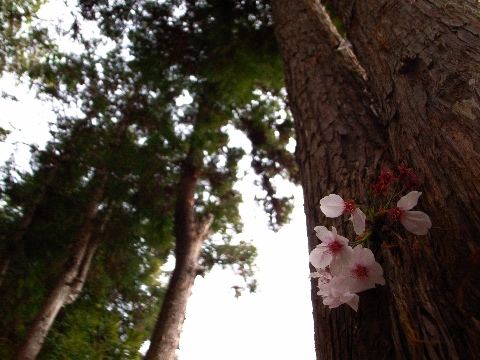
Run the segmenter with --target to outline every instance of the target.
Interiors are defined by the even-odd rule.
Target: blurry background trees
[[[216,265],[234,268],[245,280],[245,288],[255,291],[254,269],[255,247],[247,242],[234,243],[231,238],[243,228],[237,209],[242,197],[233,186],[239,178],[237,163],[245,154],[243,149],[229,146],[230,129],[240,129],[250,139],[252,147],[252,166],[266,195],[258,200],[270,216],[270,227],[276,229],[287,221],[292,199],[277,196],[272,178],[277,175],[296,181],[297,173],[291,153],[285,149],[292,136],[292,121],[285,115],[282,95],[283,75],[274,36],[268,4],[252,1],[81,2],[71,7],[72,21],[64,20],[64,32],[59,36],[35,15],[41,3],[27,2],[2,2],[2,69],[28,81],[41,99],[52,104],[58,119],[51,126],[52,139],[43,151],[32,146],[31,170],[20,169],[10,161],[3,168],[1,223],[0,357],[26,359],[41,358],[139,358],[138,348],[151,336],[156,317],[163,305],[173,301],[159,281],[160,267],[171,253],[177,256],[175,273],[187,274],[189,285],[182,290],[187,300],[195,277]],[[177,309],[174,342],[169,344],[175,349],[185,309]],[[198,240],[202,249],[191,258],[191,245]],[[71,48],[57,45],[66,39],[71,42]],[[196,232],[202,224],[208,224],[201,235]],[[176,287],[175,275],[168,288]]]

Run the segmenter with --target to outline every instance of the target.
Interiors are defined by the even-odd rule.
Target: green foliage
[[[27,71],[29,67],[38,62],[45,56],[55,47],[48,37],[47,29],[38,24],[39,20],[36,14],[41,6],[47,1],[44,0],[0,0],[0,42],[2,45],[0,51],[0,73],[7,71],[20,75]]]
[[[58,121],[52,129],[52,139],[42,151],[34,150],[31,172],[16,171],[12,166],[3,170],[2,199],[0,260],[13,251],[15,255],[0,294],[0,357],[8,358],[22,338],[69,256],[69,251],[85,218],[85,210],[95,187],[92,176],[101,167],[108,174],[92,237],[101,239],[84,288],[77,301],[62,310],[47,339],[39,359],[137,359],[139,346],[149,337],[164,292],[157,277],[174,244],[173,227],[176,195],[185,159],[192,160],[200,174],[195,201],[195,210],[199,219],[209,212],[215,216],[212,230],[217,235],[207,240],[202,253],[201,265],[206,272],[216,265],[231,269],[244,280],[248,290],[255,291],[254,269],[255,247],[247,242],[235,243],[231,238],[243,229],[238,209],[243,197],[234,187],[239,179],[238,164],[245,154],[245,150],[229,146],[228,125],[243,131],[252,143],[252,166],[266,195],[260,201],[270,216],[270,226],[275,229],[287,222],[292,207],[290,198],[277,196],[273,178],[279,177],[296,181],[299,176],[291,153],[287,148],[293,136],[293,125],[283,102],[283,72],[274,38],[268,3],[250,0],[242,1],[91,1],[81,0],[71,31],[72,39],[83,46],[83,53],[60,53],[55,47],[36,44],[38,58],[19,64],[22,71],[27,71],[41,99],[54,103]],[[98,39],[84,38],[82,17],[98,24],[102,36]],[[32,215],[25,233],[17,243],[11,242],[28,213]],[[9,55],[8,45],[16,51],[23,51],[21,45],[13,41],[16,27],[2,48]],[[190,103],[178,106],[176,100],[186,92],[192,97]],[[19,17],[24,22],[34,16],[33,10]],[[109,44],[109,51],[100,51],[103,42]],[[76,110],[75,117],[68,108],[73,104]],[[234,286],[237,296],[244,289]]]
[[[290,116],[280,98],[270,93],[264,94],[256,92],[257,97],[244,107],[235,109],[235,126],[244,132],[250,140],[252,145],[252,167],[256,174],[260,176],[258,184],[265,191],[265,196],[258,200],[263,206],[270,218],[269,225],[272,230],[276,231],[281,226],[289,221],[289,215],[293,208],[293,197],[278,197],[272,180],[277,176],[289,179],[294,182],[299,183],[299,173],[292,154],[287,148],[293,136],[293,123]]]
[[[7,130],[2,127],[0,127],[0,142],[4,142],[6,139],[6,138],[10,132],[10,131]]]
[[[254,261],[257,255],[257,250],[250,242],[241,241],[237,244],[232,244],[231,240],[224,242],[217,242],[211,239],[203,246],[200,263],[200,267],[205,271],[209,270],[216,265],[220,266],[222,269],[231,268],[235,274],[241,277],[245,283],[245,286],[235,285],[231,287],[235,290],[235,296],[238,298],[245,289],[251,292],[255,292],[257,288],[257,283],[254,277],[255,271],[255,266]]]

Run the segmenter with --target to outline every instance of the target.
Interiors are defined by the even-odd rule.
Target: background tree
[[[316,295],[316,283],[312,282],[317,358],[446,359],[476,358],[479,350],[478,234],[480,226],[478,219],[479,169],[475,148],[479,134],[478,122],[479,108],[478,82],[479,16],[478,3],[473,1],[455,3],[440,1],[391,2],[365,1],[354,5],[346,1],[327,1],[330,14],[318,1],[272,1],[277,36],[285,64],[289,102],[293,113],[298,141],[297,158],[302,175],[310,250],[318,243],[313,227],[326,222],[319,212],[319,199],[333,192],[367,205],[372,203],[374,193],[370,187],[379,169],[405,163],[424,175],[422,206],[430,216],[434,225],[427,237],[418,237],[403,231],[386,234],[374,250],[385,271],[387,286],[362,292],[358,314],[346,307],[328,310]],[[352,43],[351,49],[333,25],[332,18]],[[336,226],[346,227],[337,221]]]
[[[23,173],[11,167],[7,170],[2,191],[5,215],[2,219],[5,235],[1,249],[3,259],[15,258],[4,273],[2,303],[2,355],[8,358],[23,341],[16,358],[34,358],[45,340],[39,359],[69,354],[70,358],[83,358],[93,355],[115,358],[139,358],[138,348],[153,329],[152,313],[161,307],[163,292],[158,286],[158,269],[171,250],[177,256],[176,267],[188,266],[188,286],[172,298],[166,293],[164,304],[175,302],[181,296],[187,301],[195,275],[208,270],[216,263],[237,268],[251,290],[255,289],[251,265],[256,251],[249,243],[232,244],[231,236],[242,229],[237,207],[242,197],[233,187],[238,178],[236,166],[244,151],[229,146],[229,129],[235,127],[245,132],[253,143],[253,165],[266,194],[262,201],[271,219],[271,226],[276,228],[288,220],[291,199],[277,197],[270,179],[275,174],[295,179],[296,167],[285,147],[290,140],[292,122],[280,116],[282,75],[267,5],[255,2],[169,2],[151,2],[80,2],[70,33],[84,51],[78,54],[54,51],[41,61],[28,66],[29,74],[41,97],[55,103],[58,119],[52,140],[44,151],[34,150],[33,171]],[[66,288],[59,305],[74,304],[58,311],[58,319],[46,338],[49,326],[28,331],[36,316],[43,321],[42,306],[51,295],[57,283]],[[101,36],[97,39],[83,38],[81,18],[97,22]],[[185,311],[184,307],[175,314],[174,339],[168,351],[173,355]],[[215,219],[199,234],[191,236],[200,219],[210,219]],[[178,106],[176,101],[185,90],[191,95],[192,103]],[[88,322],[80,321],[89,307],[94,308]],[[201,246],[210,231],[218,235],[209,239],[201,252]],[[58,280],[66,270],[73,274],[71,279]],[[169,289],[175,288],[175,274],[184,270],[175,270]],[[76,114],[71,116],[70,104],[75,104]],[[104,52],[105,43],[113,49]]]

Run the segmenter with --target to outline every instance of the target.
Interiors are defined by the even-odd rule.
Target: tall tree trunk
[[[196,218],[194,207],[194,199],[200,170],[188,159],[184,162],[182,176],[178,187],[179,191],[176,203],[174,235],[176,240],[175,251],[176,263],[151,339],[151,343],[144,360],[174,360],[185,316],[187,304],[195,278],[198,273],[199,260],[201,248],[209,232],[214,216],[208,216],[200,222]]]
[[[93,231],[92,237],[89,242],[84,256],[80,265],[78,269],[77,275],[71,285],[70,294],[66,302],[66,305],[73,303],[78,297],[83,289],[92,262],[97,249],[100,244],[102,239],[104,235],[105,229],[110,219],[111,212],[112,212],[115,205],[115,201],[111,201],[107,208],[106,213],[102,218],[100,226]]]
[[[78,285],[79,278],[85,270],[82,266],[89,257],[93,256],[92,251],[95,251],[96,247],[89,247],[93,227],[103,193],[107,177],[107,172],[105,168],[98,169],[92,181],[94,187],[85,214],[85,218],[73,244],[70,257],[66,263],[55,286],[50,292],[41,309],[32,324],[26,337],[14,356],[13,360],[34,360],[39,353],[52,324],[61,308],[68,303],[72,302],[71,296],[76,296],[76,292],[71,289],[78,290]]]
[[[85,212],[85,217],[72,245],[70,256],[64,265],[63,269],[54,287],[50,292],[43,305],[33,322],[26,337],[14,356],[12,360],[34,360],[40,351],[47,335],[58,313],[62,307],[71,303],[77,298],[82,288],[90,267],[91,262],[101,239],[97,236],[92,239],[95,221],[103,196],[108,176],[108,170],[106,164],[99,164],[91,181],[92,191]],[[129,118],[127,115],[117,126],[110,150],[114,151],[127,131]]]
[[[277,38],[280,45],[285,66],[289,103],[295,122],[297,142],[296,158],[301,171],[309,246],[310,251],[319,243],[313,227],[327,223],[319,207],[319,199],[331,193],[336,193],[345,198],[364,199],[367,195],[371,172],[385,156],[383,125],[377,117],[364,77],[364,72],[349,47],[338,49],[343,40],[325,13],[316,13],[303,1],[271,1]],[[381,357],[384,348],[373,350],[368,345],[367,336],[376,337],[390,328],[389,318],[385,314],[388,310],[370,312],[370,320],[374,325],[369,327],[368,331],[345,335],[345,328],[354,328],[357,324],[349,308],[341,307],[332,311],[325,307],[317,294],[317,282],[312,279],[312,300],[314,307],[314,321],[316,350],[318,359],[349,359],[353,343],[359,344],[358,352],[363,359]],[[371,309],[379,309],[385,297],[384,289],[378,289],[379,294],[361,302],[362,307],[366,302]],[[343,223],[329,221],[342,229],[344,233],[348,230]]]
[[[315,282],[312,289],[315,321],[315,340],[318,359],[474,359],[480,354],[479,305],[480,202],[480,162],[477,155],[480,130],[478,123],[480,112],[478,89],[480,49],[479,13],[475,2],[458,4],[442,1],[331,1],[342,18],[349,38],[368,79],[365,84],[346,81],[350,70],[337,59],[341,51],[330,33],[335,33],[322,6],[315,0],[292,2],[272,1],[276,30],[285,64],[290,103],[296,123],[298,147],[297,156],[302,173],[310,250],[317,244],[312,227],[325,222],[318,209],[318,200],[332,191],[368,204],[366,172],[372,173],[383,163],[393,164],[403,162],[419,170],[425,177],[423,205],[435,225],[429,236],[419,238],[403,233],[403,240],[391,239],[390,247],[383,244],[376,255],[383,263],[387,286],[362,293],[358,315],[347,308],[328,310],[315,295]],[[369,92],[377,105],[373,108],[381,121],[368,121],[371,107],[366,102]],[[350,156],[341,145],[341,139],[357,150]],[[381,144],[384,139],[383,152],[372,144]],[[356,161],[363,167],[351,166]],[[363,89],[370,89],[362,98]],[[352,117],[359,123],[352,125]]]

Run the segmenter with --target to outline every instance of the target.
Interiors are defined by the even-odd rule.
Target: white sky
[[[308,256],[305,226],[300,189],[294,189],[297,202],[293,222],[277,233],[266,230],[266,216],[256,207],[245,185],[244,200],[241,210],[245,225],[244,238],[252,239],[259,252],[257,263],[259,267],[257,275],[259,283],[259,292],[254,294],[245,294],[237,300],[233,296],[231,275],[227,271],[215,270],[204,278],[197,277],[188,307],[184,329],[180,343],[179,360],[205,359],[214,360],[272,359],[281,360],[301,359],[310,360],[315,359],[313,336],[312,306],[310,300],[310,283],[308,277]]]
[[[254,176],[248,174],[239,188],[245,201],[240,210],[245,224],[244,233],[240,235],[243,240],[252,240],[258,249],[258,268],[257,277],[259,284],[258,292],[254,294],[246,293],[236,300],[231,286],[239,282],[231,271],[214,268],[205,278],[197,277],[189,302],[178,354],[180,360],[217,360],[264,359],[289,360],[293,359],[314,360],[313,324],[310,291],[307,243],[301,190],[290,185],[282,187],[282,193],[294,193],[296,200],[293,221],[277,233],[267,230],[267,217],[254,202],[254,196],[258,192],[253,185]],[[41,145],[49,138],[48,122],[54,122],[55,118],[24,86],[17,87],[7,78],[0,80],[0,91],[13,92],[22,101],[16,102],[0,99],[0,126],[12,131],[5,143],[0,143],[0,164],[8,159],[13,151],[17,151],[16,162],[24,168],[28,167],[28,144],[35,143]]]

